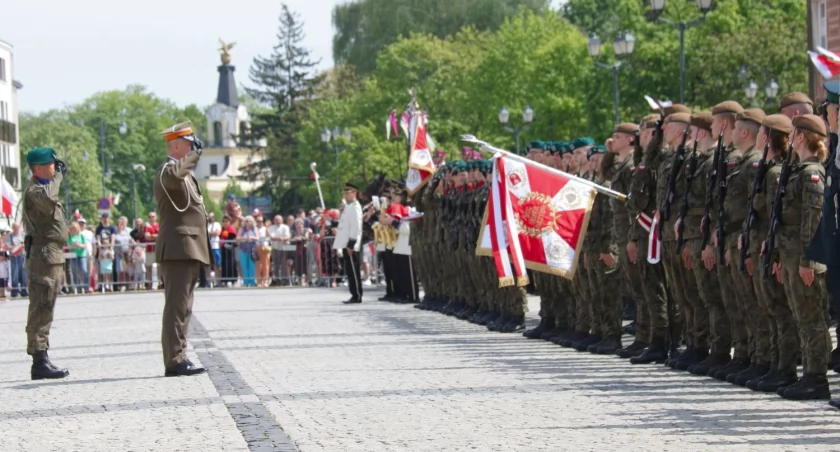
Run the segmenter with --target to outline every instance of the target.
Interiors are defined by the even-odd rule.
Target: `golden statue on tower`
[[[223,65],[229,65],[231,61],[230,49],[235,46],[236,42],[225,43],[220,37],[219,41],[222,47],[218,50],[221,56],[221,60]]]

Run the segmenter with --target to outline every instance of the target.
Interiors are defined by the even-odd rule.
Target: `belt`
[[[697,207],[695,208],[691,208],[687,210],[686,216],[703,216],[705,213],[705,208]]]

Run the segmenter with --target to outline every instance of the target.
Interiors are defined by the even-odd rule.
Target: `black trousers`
[[[394,276],[395,274],[393,265],[393,250],[387,248],[381,255],[382,267],[383,275],[385,280],[386,292],[385,297],[394,297],[398,295],[395,286]]]
[[[355,299],[361,300],[363,291],[362,286],[361,279],[360,258],[361,252],[352,251],[348,253],[348,249],[344,249],[343,253],[342,262],[347,278],[349,290],[352,298]]]
[[[418,301],[418,284],[411,259],[412,256],[393,253],[391,257],[392,267],[392,273],[394,277],[395,295],[399,298],[413,302]]]

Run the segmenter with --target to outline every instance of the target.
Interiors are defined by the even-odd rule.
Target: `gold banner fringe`
[[[517,286],[522,287],[527,286],[529,283],[529,279],[527,276],[524,276],[517,278]]]
[[[505,276],[507,277],[503,277],[499,278],[499,288],[508,287],[508,286],[512,286],[515,284],[514,277],[512,276]]]

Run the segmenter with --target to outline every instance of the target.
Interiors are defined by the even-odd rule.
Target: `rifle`
[[[663,228],[666,221],[670,220],[671,212],[671,206],[675,195],[677,178],[685,160],[686,144],[690,129],[690,125],[686,127],[683,134],[681,143],[678,147],[674,157],[674,161],[668,176],[666,193],[660,208],[659,237],[663,237]]]
[[[763,269],[763,276],[768,279],[772,274],[773,255],[775,250],[775,235],[781,227],[782,204],[786,189],[786,185],[792,171],[793,162],[793,144],[795,141],[797,130],[794,128],[794,134],[790,141],[788,148],[786,157],[782,164],[779,177],[777,191],[775,195],[770,218],[770,224],[767,237],[764,242]]]
[[[697,165],[697,142],[695,139],[692,153],[688,161],[688,165],[686,169],[686,178],[685,189],[679,205],[679,212],[677,224],[677,239],[676,250],[678,255],[680,253],[685,241],[683,233],[685,227],[684,222],[687,215],[689,202],[689,195],[693,181]]]
[[[723,151],[721,155],[717,162],[718,200],[718,222],[716,230],[717,246],[717,261],[718,265],[725,265],[725,206],[724,206],[727,189],[727,162]]]
[[[764,180],[768,169],[767,157],[770,144],[769,139],[764,147],[762,156],[758,163],[758,167],[755,180],[748,201],[748,213],[740,238],[741,246],[740,253],[739,270],[744,273],[747,273],[746,264],[750,242],[749,236],[754,223],[756,219],[756,212],[754,208],[754,200],[755,196],[763,191]]]
[[[723,157],[723,132],[720,132],[718,142],[714,153],[712,169],[708,172],[706,186],[706,194],[704,215],[701,221],[701,231],[702,237],[701,250],[708,246],[711,238],[711,211],[714,200],[714,187],[716,183],[719,162]]]

